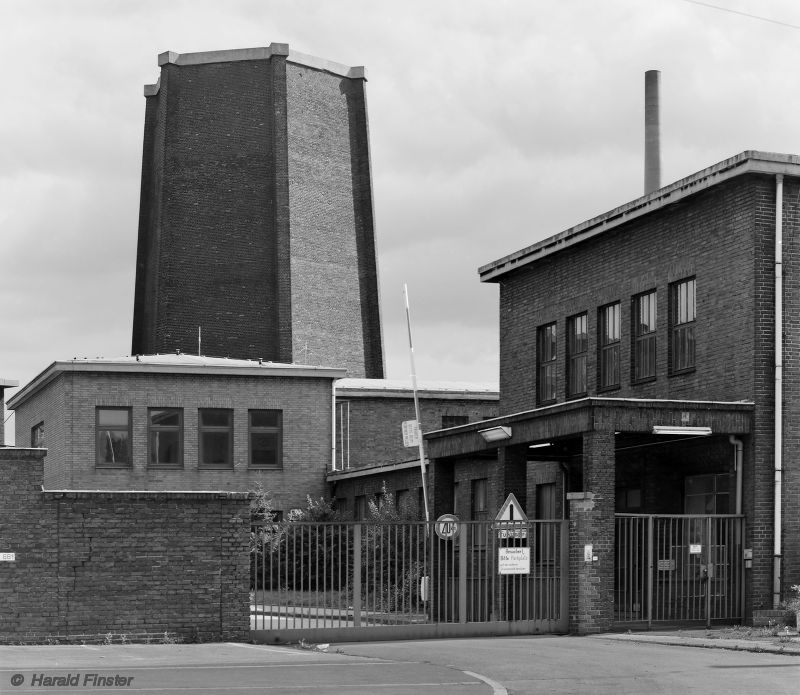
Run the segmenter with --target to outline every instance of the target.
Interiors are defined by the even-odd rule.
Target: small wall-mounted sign
[[[674,571],[676,568],[676,564],[674,559],[659,559],[657,562],[657,567],[658,571]]]
[[[584,562],[593,562],[593,544],[586,544],[584,547]]]
[[[692,555],[698,555],[702,553],[702,545],[700,544],[690,544],[689,547],[689,554]]]
[[[0,561],[5,562],[16,562],[15,552],[0,552]]]

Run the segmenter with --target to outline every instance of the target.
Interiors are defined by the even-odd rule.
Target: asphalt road
[[[533,637],[396,642],[331,645],[327,652],[247,644],[0,647],[0,693],[84,692],[171,693],[242,693],[338,695],[349,693],[385,695],[474,694],[622,694],[648,695],[683,693],[706,695],[764,692],[797,695],[800,691],[800,657],[615,641],[601,637],[588,638],[543,636]],[[110,685],[99,685],[100,677],[113,679]],[[57,677],[68,679],[58,685]]]

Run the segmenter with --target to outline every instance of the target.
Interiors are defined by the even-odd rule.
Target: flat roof
[[[26,400],[58,375],[65,372],[152,374],[181,374],[256,377],[301,377],[339,379],[346,375],[346,369],[306,365],[271,362],[263,360],[251,360],[201,356],[178,353],[167,354],[126,356],[113,358],[76,358],[66,361],[55,361],[21,389],[8,401],[7,405],[11,410]]]
[[[13,380],[2,378],[0,378],[0,389],[5,388],[11,388],[19,386],[19,382],[17,380]]]
[[[594,237],[629,221],[654,212],[704,190],[740,175],[757,174],[800,176],[800,156],[748,150],[700,171],[658,190],[645,195],[548,238],[480,267],[478,272],[482,282],[494,282],[506,274],[569,247]]]
[[[274,55],[285,56],[288,62],[323,71],[339,76],[354,79],[366,79],[366,71],[364,66],[349,66],[322,58],[292,50],[287,43],[272,43],[266,47],[247,48],[200,52],[182,53],[171,51],[166,51],[158,55],[158,66],[172,64],[181,66],[268,59]],[[158,93],[160,85],[160,79],[154,84],[145,84],[144,89],[144,96],[153,96]]]
[[[336,382],[335,389],[337,395],[357,397],[413,398],[413,383],[409,380],[345,378]],[[499,400],[499,387],[497,383],[481,382],[419,381],[417,385],[417,392],[425,397],[435,397],[445,399],[466,399]]]

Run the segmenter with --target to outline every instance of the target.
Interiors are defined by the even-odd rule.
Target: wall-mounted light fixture
[[[511,438],[511,428],[507,426],[497,426],[480,430],[478,432],[484,440],[484,441],[488,443],[507,440]]]
[[[652,427],[652,434],[661,435],[703,436],[708,436],[712,434],[712,429],[708,427],[678,426],[659,426],[657,425]]]

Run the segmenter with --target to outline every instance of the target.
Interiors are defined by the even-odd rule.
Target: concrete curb
[[[702,648],[765,653],[773,653],[800,656],[800,638],[796,634],[790,634],[785,642],[767,640],[750,640],[717,638],[677,634],[661,634],[627,633],[625,634],[614,634],[594,635],[593,638],[622,641],[657,644],[671,646],[680,646]]]

